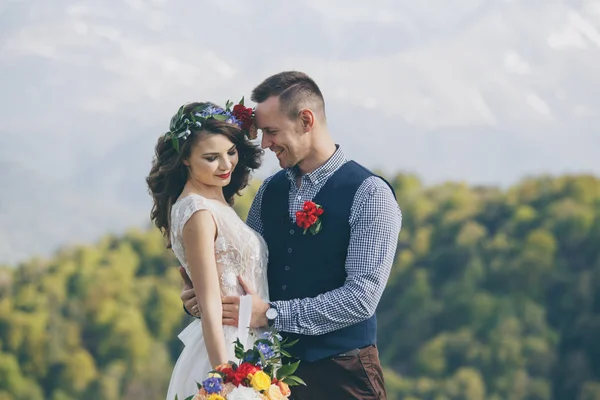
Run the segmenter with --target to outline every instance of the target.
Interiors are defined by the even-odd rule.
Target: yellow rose
[[[252,375],[250,383],[252,387],[256,390],[261,391],[268,389],[271,383],[271,379],[269,375],[262,371],[259,371]]]
[[[273,384],[273,385],[270,386],[266,392],[266,395],[269,400],[281,400],[285,398],[286,398],[282,393],[279,387],[279,386]]]
[[[209,400],[227,400],[224,397],[218,394],[212,394],[206,399]]]

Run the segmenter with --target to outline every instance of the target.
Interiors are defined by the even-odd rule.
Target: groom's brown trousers
[[[334,400],[367,399],[386,400],[383,374],[378,355],[377,346],[372,345],[345,354],[328,358],[314,362],[308,362],[302,361],[295,374],[306,382],[307,386],[293,386],[291,399],[295,400],[336,399]]]

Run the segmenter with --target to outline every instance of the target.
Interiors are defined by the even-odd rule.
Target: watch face
[[[266,313],[266,317],[271,320],[275,319],[276,318],[278,314],[277,310],[273,308],[269,308]]]

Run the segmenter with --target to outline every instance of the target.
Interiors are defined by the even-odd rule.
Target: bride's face
[[[225,135],[200,132],[197,140],[192,147],[190,157],[183,163],[189,167],[192,181],[208,186],[218,186],[223,187],[229,184],[231,180],[231,176],[238,162],[238,152],[234,144]]]

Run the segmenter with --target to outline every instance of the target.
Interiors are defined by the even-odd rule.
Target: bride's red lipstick
[[[226,179],[230,177],[231,173],[230,171],[229,173],[221,175],[217,175],[218,177],[222,179]]]

